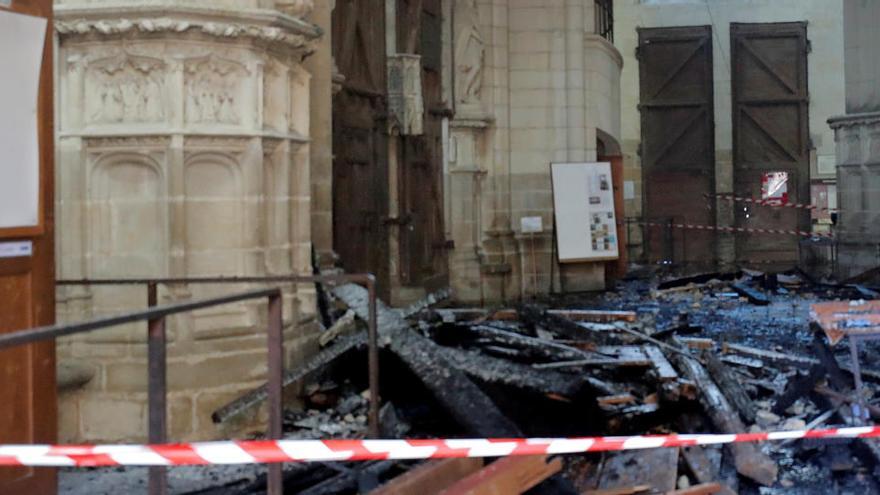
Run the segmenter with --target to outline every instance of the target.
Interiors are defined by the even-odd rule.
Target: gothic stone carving
[[[185,114],[187,123],[210,123],[237,124],[241,123],[240,110],[243,80],[248,74],[247,69],[239,63],[210,55],[200,58],[188,60],[185,64],[185,89],[186,101]]]
[[[468,106],[479,106],[482,89],[485,52],[485,43],[480,31],[478,12],[475,0],[457,0],[455,5],[456,11],[454,25],[456,34],[455,45],[455,69],[456,73],[455,96],[457,104]]]
[[[389,109],[401,134],[406,135],[421,135],[424,131],[424,100],[422,96],[421,65],[421,57],[417,55],[403,54],[388,56],[388,95]]]
[[[117,56],[98,60],[88,65],[87,73],[86,114],[89,123],[147,122],[160,122],[165,116],[164,81],[164,62],[158,59],[123,53]]]

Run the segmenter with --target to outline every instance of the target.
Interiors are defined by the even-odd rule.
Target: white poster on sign
[[[619,257],[611,168],[608,162],[596,163],[551,163],[551,170],[558,251],[559,262],[572,262],[613,260]]]
[[[0,78],[0,146],[0,228],[37,226],[39,222],[39,148],[37,124],[37,104],[42,56],[47,25],[47,19],[0,11],[0,69],[4,73]]]

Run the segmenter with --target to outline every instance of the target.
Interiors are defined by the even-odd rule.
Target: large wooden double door
[[[345,78],[342,89],[333,100],[333,129],[334,163],[333,167],[334,245],[343,266],[349,272],[372,272],[379,277],[381,287],[389,288],[393,279],[396,285],[431,287],[445,283],[447,270],[442,195],[442,16],[440,0],[397,0],[394,33],[387,33],[385,0],[339,0],[333,14],[333,52],[339,71]],[[415,136],[390,136],[387,84],[387,37],[392,35],[398,53],[421,55],[424,108],[424,134]],[[396,228],[398,249],[391,249],[391,228]],[[392,158],[398,164],[395,171],[388,166]],[[399,252],[399,259],[392,263],[392,252]],[[396,201],[397,210],[391,211],[392,195]]]

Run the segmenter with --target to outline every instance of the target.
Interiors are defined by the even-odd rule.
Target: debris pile
[[[589,298],[560,297],[552,301],[506,309],[457,309],[441,300],[400,311],[378,303],[381,354],[382,438],[574,436],[790,430],[858,424],[861,418],[853,414],[853,365],[808,318],[809,305],[821,300],[871,296],[872,288],[821,284],[798,273],[776,275],[740,272],[706,275],[648,285],[643,281],[627,281],[616,291]],[[808,440],[770,444],[737,443],[724,447],[692,447],[559,457],[442,460],[419,463],[395,461],[285,466],[285,485],[291,492],[314,494],[493,493],[616,494],[659,493],[780,493],[877,492],[873,471],[880,462],[874,440],[834,441]],[[366,344],[367,293],[361,286],[349,285],[333,289],[328,317],[332,323],[321,339],[323,350],[284,378],[289,393],[299,389],[306,408],[287,412],[285,426],[291,438],[362,438],[367,435]],[[258,390],[217,411],[215,421],[226,421],[258,406],[266,398]],[[866,395],[874,397],[880,378],[870,366],[862,369]],[[258,478],[225,493],[262,493]],[[867,401],[870,414],[880,419],[880,408]]]

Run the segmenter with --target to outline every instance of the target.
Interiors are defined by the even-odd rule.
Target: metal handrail
[[[361,283],[367,286],[369,294],[369,314],[368,321],[370,402],[369,418],[370,434],[375,437],[378,433],[379,389],[379,366],[377,324],[376,281],[372,274],[337,274],[339,275],[239,277],[204,277],[182,278],[67,280],[56,281],[56,286],[77,286],[146,285],[148,304],[150,309],[94,319],[86,322],[54,325],[0,335],[0,349],[34,343],[140,321],[148,321],[148,381],[149,443],[163,443],[167,440],[166,317],[175,314],[253,299],[268,298],[268,355],[267,386],[269,409],[269,439],[281,439],[283,434],[283,333],[282,292],[281,288],[260,289],[202,300],[171,304],[157,307],[159,285],[258,283]],[[154,466],[149,469],[149,494],[154,495],[167,495],[168,491],[166,467]],[[267,490],[270,495],[283,494],[282,465],[271,463],[268,467]]]
[[[179,313],[193,311],[209,307],[233,303],[242,301],[267,297],[280,292],[280,289],[264,289],[240,293],[214,298],[150,308],[146,310],[100,318],[84,322],[68,324],[61,324],[11,332],[0,335],[0,349],[44,341],[81,333],[142,321],[152,320]]]

